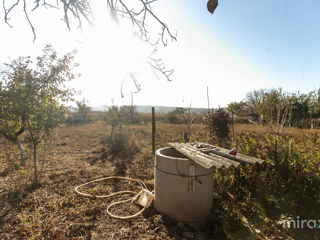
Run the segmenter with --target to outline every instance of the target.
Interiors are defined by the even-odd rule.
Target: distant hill
[[[158,113],[163,113],[163,114],[167,113],[176,109],[177,107],[160,106],[142,105],[137,105],[136,108],[139,113],[151,113],[152,111],[152,107],[155,107],[155,112]],[[205,108],[191,108],[191,113],[200,114],[202,114],[208,110]],[[94,111],[104,111],[106,110],[106,106],[98,106],[91,109]]]

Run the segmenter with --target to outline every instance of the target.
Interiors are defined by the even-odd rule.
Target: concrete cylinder
[[[205,219],[209,214],[212,208],[213,193],[213,169],[207,169],[190,160],[173,148],[168,147],[156,150],[155,163],[155,207],[158,211],[167,215],[181,222],[196,222]]]

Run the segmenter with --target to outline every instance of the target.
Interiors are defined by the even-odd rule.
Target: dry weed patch
[[[39,165],[44,167],[40,175],[40,186],[36,188],[31,185],[32,165],[22,168],[15,164],[20,157],[18,152],[12,151],[15,147],[1,142],[0,147],[0,239],[181,239],[184,231],[176,222],[167,218],[151,208],[135,219],[124,221],[110,218],[106,212],[106,206],[117,199],[91,199],[77,196],[73,189],[76,185],[99,178],[117,174],[140,179],[146,182],[148,188],[153,189],[153,170],[154,158],[151,152],[151,123],[124,126],[122,135],[114,141],[107,140],[111,129],[97,122],[79,125],[65,125],[55,130],[51,146],[43,149],[43,155]],[[270,165],[259,168],[246,168],[224,172],[220,171],[215,175],[214,208],[209,222],[200,230],[210,239],[235,239],[246,236],[252,239],[258,236],[262,239],[284,239],[288,234],[294,239],[316,239],[317,232],[295,231],[281,228],[277,223],[280,215],[301,214],[303,211],[311,217],[316,217],[319,204],[317,197],[317,177],[320,171],[319,166],[315,163],[320,161],[319,154],[320,130],[299,130],[292,128],[284,129],[282,136],[270,135],[268,144],[266,137],[267,128],[260,126],[239,124],[234,127],[238,144],[244,153],[260,157],[263,155],[268,162],[276,164],[276,168]],[[183,132],[187,131],[185,124],[157,123],[157,148],[166,146],[167,142],[183,142]],[[133,187],[124,182],[103,182],[83,189],[89,193],[102,194]],[[207,141],[208,137],[200,124],[192,124],[191,141]],[[138,211],[140,207],[124,205],[111,210],[118,214],[125,215]],[[290,149],[299,148],[290,156],[289,139],[294,138]],[[288,155],[294,164],[286,167]],[[274,157],[277,150],[277,162]]]

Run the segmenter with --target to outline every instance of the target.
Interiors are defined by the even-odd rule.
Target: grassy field
[[[306,178],[302,184],[296,179],[282,178],[277,182],[271,179],[278,179],[276,175],[263,174],[273,168],[265,167],[264,172],[259,172],[254,168],[231,172],[216,173],[214,199],[215,207],[206,224],[197,228],[180,224],[150,208],[136,218],[124,221],[109,217],[106,212],[106,206],[117,199],[95,199],[79,196],[74,191],[74,187],[82,183],[102,177],[116,175],[127,176],[144,180],[149,189],[153,189],[153,170],[154,158],[151,151],[151,124],[147,123],[125,126],[121,134],[112,141],[108,140],[110,128],[99,123],[89,123],[78,125],[64,125],[55,130],[52,141],[40,147],[39,158],[40,186],[35,188],[32,184],[33,176],[33,165],[29,162],[27,167],[23,168],[18,164],[20,156],[15,147],[1,138],[0,149],[0,239],[298,239],[320,239],[319,229],[302,229],[298,230],[284,229],[277,221],[281,215],[292,216],[305,212],[304,218],[320,216],[320,200],[316,201],[313,206],[318,208],[308,213],[308,200],[314,191],[313,197],[317,198],[319,194],[313,184],[319,177],[319,166],[314,167],[313,178]],[[254,148],[261,148],[266,156],[274,150],[263,150],[267,144],[272,145],[272,141],[268,143],[265,137],[269,129],[262,126],[239,124],[235,126],[235,136],[240,147],[250,155],[258,155]],[[292,138],[300,150],[319,160],[320,142],[320,130],[304,130],[292,128],[285,128],[283,134],[283,141]],[[165,147],[169,141],[181,141],[186,126],[182,124],[157,123],[156,148]],[[109,185],[96,185],[86,190],[95,193],[131,187],[125,182],[119,181]],[[208,141],[201,124],[192,124],[192,141]],[[138,211],[139,207],[126,204],[114,210],[119,214],[127,214]],[[281,206],[287,194],[293,194],[293,201],[287,209]],[[277,149],[281,147],[280,140],[276,142]],[[25,147],[30,147],[28,143],[24,142]],[[236,176],[232,181],[230,176]],[[232,140],[231,145],[237,144]],[[268,161],[272,167],[272,161]],[[311,190],[305,190],[311,186]]]

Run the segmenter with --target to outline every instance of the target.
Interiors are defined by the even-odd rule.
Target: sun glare
[[[120,91],[121,87],[124,83],[124,92],[130,92],[136,90],[131,81],[128,81],[129,76],[132,74],[141,76],[140,73],[148,71],[147,59],[152,49],[144,44],[128,30],[120,28],[111,21],[105,22],[92,26],[88,32],[84,37],[83,43],[79,50],[78,58],[81,63],[80,67],[82,76],[80,80],[76,84],[78,88],[80,87],[84,95],[93,96],[92,101],[96,104],[110,104],[111,99],[118,104],[122,101]]]

